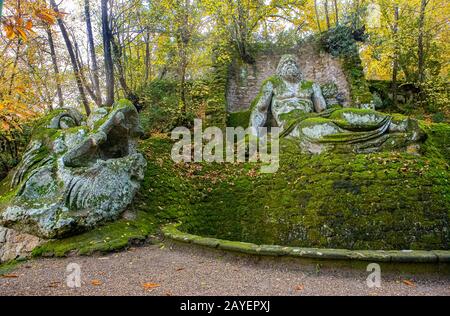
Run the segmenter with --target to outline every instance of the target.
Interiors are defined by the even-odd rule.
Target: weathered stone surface
[[[233,241],[221,240],[218,246],[219,249],[224,250],[240,252],[248,254],[256,254],[259,252],[259,248],[255,245],[250,243],[240,242]]]
[[[437,251],[433,251],[433,252],[437,257],[438,258],[438,262],[443,263],[450,263],[450,251],[445,251],[435,250]]]
[[[371,250],[355,250],[322,248],[313,248],[293,247],[274,245],[259,245],[251,243],[204,237],[183,232],[178,230],[179,224],[170,224],[163,227],[162,231],[165,237],[178,241],[229,251],[238,252],[248,254],[266,256],[287,256],[297,258],[304,258],[326,260],[368,261],[373,262],[408,263],[449,263],[450,251],[442,251],[438,250],[432,251],[408,250],[393,251]]]
[[[33,249],[41,244],[42,244],[43,240],[35,236],[18,232],[18,231],[10,229],[4,227],[0,227],[0,263],[9,261],[17,259],[22,259],[28,257]]]
[[[59,238],[92,228],[106,221],[116,219],[131,202],[139,187],[139,181],[143,179],[146,162],[142,155],[135,150],[135,142],[140,133],[138,112],[128,100],[120,100],[110,110],[102,109],[95,111],[86,124],[82,115],[74,109],[57,110],[42,120],[35,129],[32,140],[19,165],[0,185],[0,225],[44,238]]]
[[[421,262],[425,263],[428,262],[433,263],[438,262],[438,258],[436,254],[434,252],[428,251],[420,251],[404,250],[402,251],[388,251],[391,257],[391,261],[394,262]]]

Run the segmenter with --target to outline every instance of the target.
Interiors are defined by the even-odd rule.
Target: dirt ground
[[[371,295],[375,296],[388,295],[450,295],[450,275],[443,275],[418,273],[406,275],[390,272],[383,273],[383,267],[381,263],[381,288],[368,288],[366,280],[369,274],[365,268],[357,269],[324,267],[293,261],[243,256],[179,244],[167,244],[163,245],[146,245],[107,255],[79,256],[63,258],[46,258],[31,260],[23,263],[0,278],[0,295],[182,295],[227,295],[237,296],[290,295]],[[78,264],[81,271],[81,288],[68,288],[67,279],[71,274],[66,269],[70,263]]]

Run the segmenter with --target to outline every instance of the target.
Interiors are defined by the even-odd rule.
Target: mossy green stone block
[[[323,258],[323,254],[319,248],[306,248],[292,247],[290,253],[289,251],[289,255],[295,257],[314,258]]]
[[[227,126],[230,127],[239,127],[246,128],[250,125],[249,124],[251,113],[250,111],[245,111],[241,112],[237,112],[229,113],[228,115]]]
[[[213,248],[217,248],[218,247],[220,242],[222,242],[218,239],[212,238],[198,238],[200,239],[195,239],[191,242],[194,244],[209,247]]]
[[[167,235],[171,235],[180,233],[177,228],[180,224],[168,224],[170,225],[166,225],[161,228],[162,233],[166,236]]]
[[[343,249],[320,249],[318,253],[322,259],[323,258],[325,259],[342,260],[349,259],[351,255],[351,251]]]
[[[354,260],[370,261],[383,262],[390,262],[391,260],[391,256],[388,252],[384,251],[365,250],[361,250],[359,251],[352,251],[349,257],[350,258]]]
[[[443,251],[437,250],[432,252],[437,256],[438,260],[438,262],[443,263],[450,263],[450,251]]]
[[[221,240],[218,246],[219,249],[233,251],[245,253],[250,254],[257,254],[258,252],[258,246],[255,245],[250,243],[240,242],[231,241]]]
[[[290,248],[276,245],[261,245],[258,249],[258,253],[262,255],[275,256],[281,256],[286,255],[289,253],[288,249]]]
[[[171,238],[171,239],[182,242],[191,243],[195,238],[192,237],[194,236],[187,234],[180,233],[178,234],[173,234]],[[197,238],[199,238],[198,236]]]
[[[430,251],[415,251],[406,250],[402,251],[388,251],[391,257],[391,262],[402,262],[404,263],[411,262],[420,263],[418,262],[425,263],[434,263],[438,261],[438,256],[434,253]]]

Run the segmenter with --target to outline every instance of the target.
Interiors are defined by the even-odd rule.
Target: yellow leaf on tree
[[[27,40],[27,36],[25,32],[21,27],[17,27],[16,30],[16,31],[22,40],[25,41]]]
[[[32,29],[33,25],[33,24],[32,20],[28,20],[25,26],[26,30],[30,31]]]
[[[43,9],[36,11],[36,16],[37,16],[42,20],[50,24],[54,24],[56,21],[55,15],[53,11]]]

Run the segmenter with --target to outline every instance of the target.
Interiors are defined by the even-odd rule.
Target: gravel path
[[[247,257],[178,244],[166,244],[165,246],[147,245],[104,256],[77,257],[41,259],[29,261],[19,266],[4,277],[0,278],[0,295],[228,295],[346,295],[450,295],[450,276],[427,275],[421,274],[407,276],[393,273],[382,273],[382,281],[381,288],[369,289],[366,284],[366,279],[369,273],[364,269],[360,270],[320,268],[295,261]],[[78,263],[81,267],[82,288],[70,289],[66,284],[66,268],[69,263]]]

